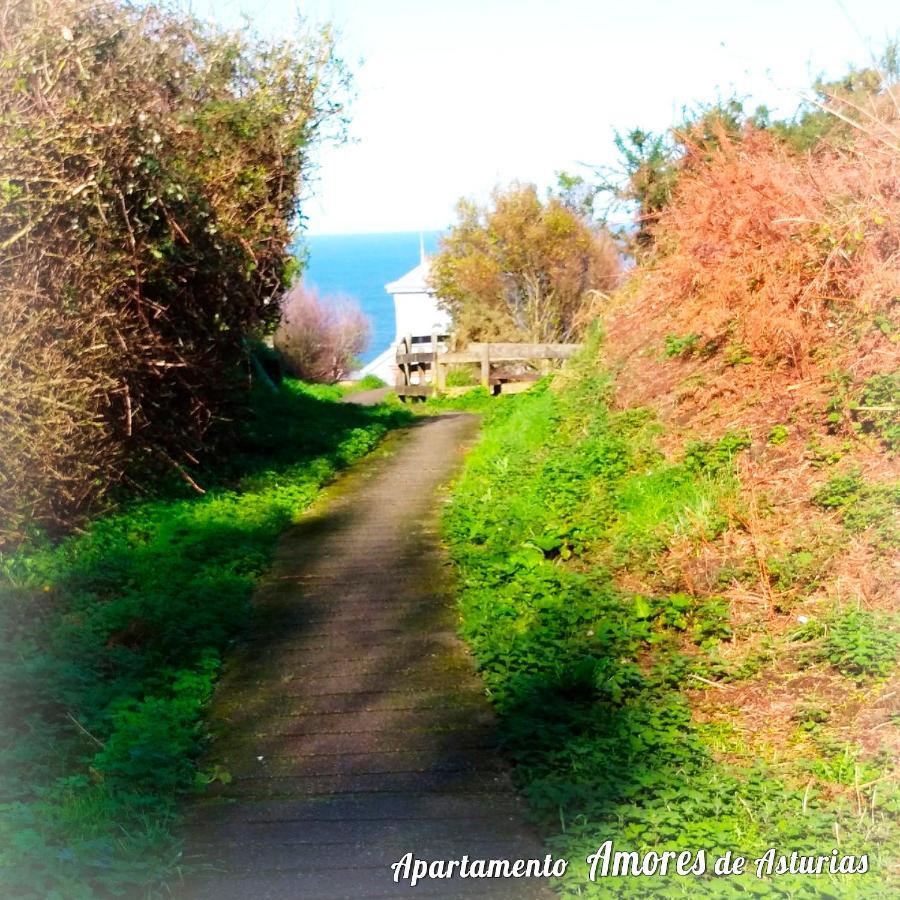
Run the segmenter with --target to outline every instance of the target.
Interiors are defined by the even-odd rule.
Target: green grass
[[[484,387],[478,386],[456,396],[442,395],[427,398],[423,404],[414,402],[410,404],[413,411],[422,415],[428,415],[436,412],[461,411],[478,413],[487,411],[496,405],[498,398],[493,397]]]
[[[252,617],[251,592],[269,562],[278,534],[339,470],[372,451],[388,429],[409,420],[408,412],[337,404],[335,389],[285,382],[276,394],[259,388],[233,449],[215,472],[195,473],[208,489],[202,497],[181,488],[145,501],[134,501],[59,543],[37,540],[0,557],[0,625],[4,639],[0,653],[0,690],[7,708],[0,740],[0,896],[78,899],[99,896],[163,896],[166,879],[178,879],[179,845],[174,835],[180,800],[218,773],[199,771],[197,762],[204,746],[203,712],[224,654]]]
[[[449,387],[462,387],[475,386],[478,382],[475,371],[472,366],[460,365],[449,367],[446,376],[446,385]]]
[[[344,390],[344,395],[350,395],[356,393],[383,388],[387,386],[386,382],[374,374],[369,374],[360,379],[350,383]]]
[[[684,691],[711,679],[750,677],[756,670],[730,671],[716,651],[731,635],[727,604],[715,597],[699,598],[680,593],[636,594],[619,589],[613,575],[620,570],[649,572],[671,541],[711,541],[725,527],[739,487],[732,463],[750,442],[743,432],[713,442],[688,444],[681,459],[665,460],[655,445],[660,427],[646,410],[610,411],[606,378],[583,365],[582,378],[555,392],[545,384],[524,395],[499,399],[486,415],[482,441],[470,454],[445,515],[444,528],[459,577],[463,635],[472,647],[500,721],[504,749],[553,852],[572,861],[562,885],[563,896],[694,896],[887,897],[894,891],[881,868],[898,803],[889,781],[879,789],[877,810],[860,816],[852,800],[832,799],[804,764],[777,769],[716,726],[695,724]],[[702,849],[714,854],[729,850],[754,858],[769,849],[830,855],[838,828],[841,853],[869,852],[872,874],[863,877],[786,875],[760,882],[751,874],[726,878],[610,878],[590,884],[584,858],[609,838],[617,849],[631,851]],[[885,662],[887,649],[871,621],[846,621],[815,649],[840,669]],[[817,764],[846,768],[844,747],[820,753]]]

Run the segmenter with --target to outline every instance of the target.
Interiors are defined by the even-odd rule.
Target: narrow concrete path
[[[389,440],[385,449],[339,482],[313,511],[283,536],[270,577],[258,593],[259,622],[250,643],[233,658],[217,692],[212,713],[216,737],[209,763],[231,773],[231,783],[215,785],[191,817],[188,862],[209,861],[214,868],[190,881],[181,896],[196,900],[327,900],[409,896],[530,898],[549,895],[541,880],[444,880],[394,883],[390,866],[410,851],[418,859],[543,859],[545,852],[524,822],[524,808],[496,751],[492,716],[468,652],[456,635],[456,620],[437,533],[441,486],[452,475],[477,430],[475,417],[456,415],[430,419]]]

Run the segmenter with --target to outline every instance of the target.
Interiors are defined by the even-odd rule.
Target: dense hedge
[[[272,44],[247,33],[222,34],[177,9],[88,0],[10,0],[0,24],[0,405],[0,542],[17,536],[28,523],[68,524],[95,505],[111,485],[139,477],[148,466],[184,466],[227,404],[245,335],[268,325],[278,315],[274,298],[292,274],[288,246],[311,148],[320,140],[341,135],[344,123],[338,98],[345,92],[346,76],[327,30]]]

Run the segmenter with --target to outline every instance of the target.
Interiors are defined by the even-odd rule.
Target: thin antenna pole
[[[426,260],[424,244],[424,233],[421,229],[419,233],[420,253],[420,264],[424,265]]]

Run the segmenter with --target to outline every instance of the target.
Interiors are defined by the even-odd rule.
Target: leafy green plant
[[[768,444],[775,446],[782,444],[788,439],[790,432],[788,426],[782,424],[778,424],[773,426],[768,436]]]
[[[897,657],[898,635],[892,628],[892,623],[884,617],[879,617],[864,611],[855,610],[832,617],[822,646],[821,657],[826,660],[843,674],[858,678],[886,676],[892,671]]]
[[[828,379],[833,386],[830,392],[826,406],[826,423],[829,433],[833,434],[837,432],[847,416],[847,406],[849,401],[852,378],[847,372],[835,371],[828,374]]]
[[[824,444],[817,436],[813,436],[807,442],[808,457],[815,468],[821,468],[835,465],[843,459],[850,450],[848,443],[844,442],[838,444],[832,439],[827,439]]]
[[[872,324],[878,331],[887,336],[892,335],[896,333],[896,329],[893,323],[889,317],[883,314],[878,314],[873,317]]]
[[[750,364],[754,363],[754,358],[747,348],[741,342],[735,342],[726,346],[724,352],[725,365],[734,366]]]
[[[858,502],[865,493],[865,485],[858,470],[853,470],[848,473],[834,476],[813,495],[813,502],[826,509],[837,509],[846,508]]]
[[[718,474],[730,467],[735,456],[740,452],[750,447],[752,442],[748,432],[729,432],[715,442],[701,441],[688,443],[685,448],[685,466],[692,471],[713,474]]]
[[[825,619],[810,621],[792,635],[795,641],[812,643],[812,649],[805,654],[806,662],[827,662],[844,675],[862,681],[869,678],[884,677],[892,672],[895,664],[900,640],[895,621],[888,617],[861,610],[837,611]]]
[[[698,348],[702,335],[695,333],[690,333],[683,336],[672,334],[666,335],[665,344],[665,353],[667,357],[686,357],[692,355]]]
[[[835,475],[813,495],[813,502],[822,507],[839,511],[845,528],[854,534],[872,529],[873,542],[878,546],[886,548],[896,547],[900,541],[898,536],[897,511],[900,506],[900,484],[876,484],[865,482],[857,468],[843,474]]]
[[[830,720],[831,712],[813,700],[809,700],[799,705],[795,710],[792,717],[803,731],[810,732],[816,732],[819,728]]]
[[[739,668],[724,664],[716,651],[733,636],[728,602],[677,591],[656,596],[617,589],[610,570],[627,560],[628,572],[653,571],[673,534],[702,542],[734,498],[733,459],[750,441],[742,432],[696,446],[683,464],[666,463],[654,446],[659,427],[647,410],[611,411],[606,405],[609,382],[586,367],[566,387],[498,399],[487,413],[482,441],[469,455],[444,517],[444,531],[463,587],[459,598],[463,634],[472,647],[498,715],[504,748],[553,850],[571,859],[583,858],[607,838],[629,849],[668,849],[687,845],[752,850],[790,841],[830,849],[836,819],[847,846],[873,848],[854,812],[785,781],[781,773],[753,763],[724,765],[712,751],[713,730],[694,724],[682,690],[708,687],[703,681],[752,677],[773,658],[765,645]],[[592,886],[575,873],[562,884],[562,896],[667,896],[670,880],[639,878]],[[741,895],[748,882],[719,879],[692,883],[691,891],[715,897]],[[784,578],[807,577],[800,549],[784,566]],[[812,897],[798,877],[788,889]],[[729,753],[737,757],[740,743],[733,741]]]
[[[160,488],[154,498],[124,503],[118,510],[87,525],[83,532],[57,542],[40,537],[0,556],[0,688],[6,704],[0,738],[0,895],[22,897],[154,896],[164,878],[178,876],[178,805],[198,782],[227,778],[227,772],[198,770],[205,739],[203,712],[225,651],[248,624],[251,592],[268,565],[278,534],[339,470],[372,450],[389,428],[409,422],[410,414],[396,407],[364,407],[336,402],[341,392],[333,386],[309,387],[286,379],[275,391],[258,384],[230,454],[205,476],[202,496],[179,481]]]
[[[724,599],[714,596],[706,598],[699,603],[695,602],[692,626],[692,635],[695,643],[704,648],[711,649],[718,645],[720,641],[729,640],[732,636],[731,616],[728,603]]]

